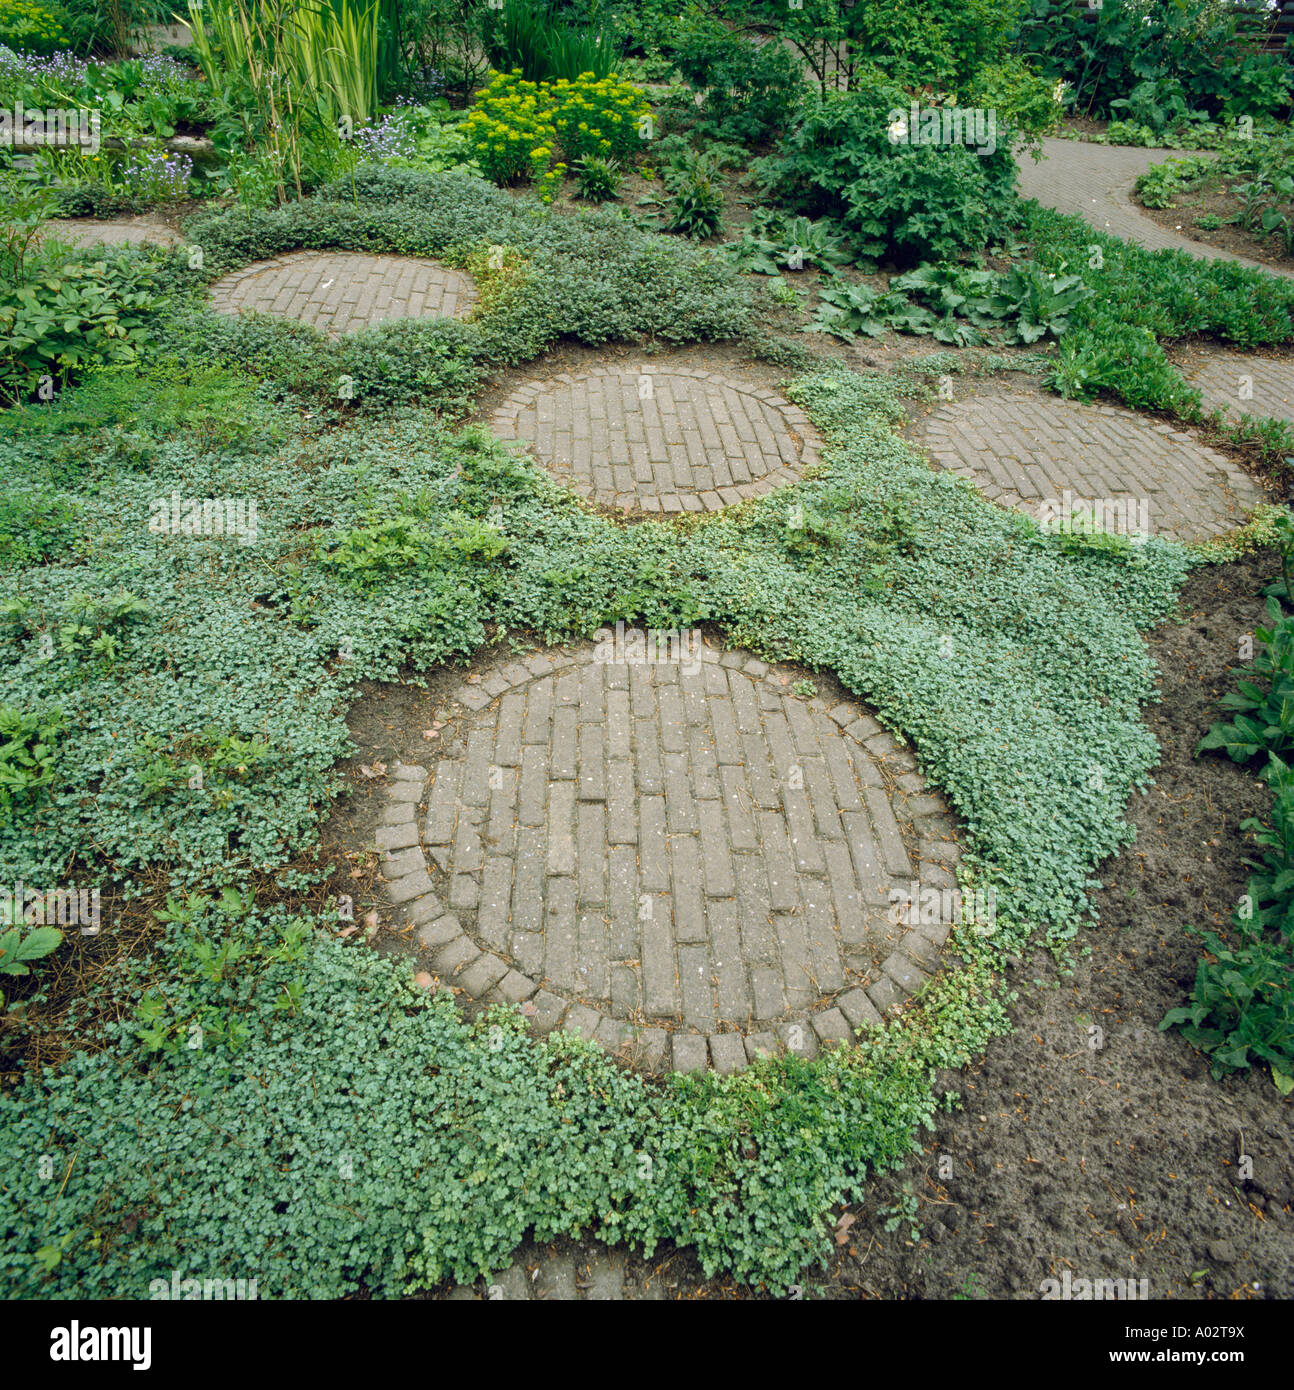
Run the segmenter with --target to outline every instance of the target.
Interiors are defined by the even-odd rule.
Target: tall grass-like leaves
[[[486,40],[487,50],[495,67],[504,72],[519,68],[525,79],[538,82],[563,80],[574,81],[586,72],[599,79],[608,76],[614,69],[618,56],[618,47],[611,29],[591,27],[576,29],[555,19],[549,9],[521,0],[507,0]]]
[[[378,0],[311,0],[304,4],[280,0],[219,0],[214,5],[191,0],[187,17],[177,15],[191,26],[194,49],[207,80],[240,115],[250,142],[264,145],[275,169],[279,198],[284,199],[288,181],[301,193],[302,136],[323,129],[336,130],[343,117],[355,125],[367,123],[377,108],[379,36]]]

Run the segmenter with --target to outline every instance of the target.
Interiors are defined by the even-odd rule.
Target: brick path
[[[1177,249],[1205,259],[1228,259],[1281,276],[1293,274],[1194,240],[1160,226],[1131,201],[1135,179],[1152,165],[1190,152],[1099,145],[1088,142],[1052,138],[1042,141],[1043,159],[1037,163],[1024,150],[1017,153],[1020,195],[1061,211],[1082,216],[1095,227],[1152,249]]]
[[[745,654],[684,645],[681,661],[651,661],[630,646],[632,630],[619,649],[586,645],[499,666],[481,682],[464,684],[442,715],[456,732],[433,769],[399,767],[392,773],[385,827],[379,832],[389,899],[417,933],[438,976],[475,999],[521,1003],[539,1032],[562,1025],[650,1068],[739,1070],[757,1050],[790,1046],[807,1055],[900,1004],[933,973],[951,924],[892,921],[891,888],[951,889],[958,851],[944,803],[926,789],[910,756],[854,703],[834,707],[793,696],[781,673]]]
[[[1182,541],[1201,540],[1243,523],[1246,513],[1264,499],[1260,488],[1230,460],[1201,444],[1192,432],[1152,422],[1125,410],[1058,399],[1043,400],[1018,396],[973,398],[940,407],[925,423],[924,438],[936,463],[975,481],[986,496],[1004,506],[1018,507],[1037,517],[1044,501],[1058,508],[1067,490],[1075,501],[1147,502],[1149,533]]]
[[[167,246],[179,245],[181,237],[166,224],[145,216],[129,219],[106,220],[80,219],[53,220],[44,225],[42,235],[47,238],[83,247],[100,245],[152,243]]]
[[[599,368],[524,384],[495,411],[490,426],[498,437],[524,440],[549,471],[584,496],[610,507],[659,513],[716,510],[765,493],[796,478],[803,467],[819,462],[818,439],[804,413],[772,391],[739,384],[716,373],[646,362],[634,368]]]
[[[244,308],[303,321],[336,337],[388,320],[436,316],[454,317],[468,310],[477,295],[470,277],[431,260],[387,255],[302,251],[255,263],[221,278],[211,289],[213,308],[235,316]]]
[[[1281,419],[1294,424],[1294,359],[1273,359],[1218,352],[1195,364],[1183,367],[1183,374],[1191,385],[1201,390],[1206,409],[1223,409],[1234,415],[1244,414]]]

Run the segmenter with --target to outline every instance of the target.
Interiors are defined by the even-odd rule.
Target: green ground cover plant
[[[190,271],[183,255],[173,258],[175,284],[200,291],[210,279],[234,266],[302,247],[331,247],[432,257],[470,269],[482,287],[482,305],[469,323],[429,323],[408,333],[409,324],[357,335],[331,349],[320,336],[296,326],[255,320],[214,322],[217,316],[197,307],[178,317],[167,340],[176,351],[233,364],[241,355],[255,368],[276,352],[308,359],[301,372],[314,372],[312,390],[336,404],[338,376],[354,376],[353,409],[385,406],[427,370],[418,394],[436,404],[452,404],[464,382],[459,369],[474,361],[524,361],[564,335],[589,343],[647,337],[674,342],[738,336],[748,323],[750,294],[719,258],[639,229],[612,209],[547,214],[536,200],[514,198],[469,175],[361,166],[354,175],[289,208],[228,212],[191,225],[188,237],[205,252],[202,271]],[[452,378],[443,386],[438,358],[420,367],[415,340],[442,342]],[[410,342],[404,370],[392,371],[374,345]]]
[[[1134,408],[1165,410],[1191,422],[1203,418],[1200,399],[1169,360],[1163,344],[1206,334],[1243,348],[1263,343],[1285,343],[1294,338],[1294,283],[1224,260],[1206,261],[1175,250],[1151,251],[1100,232],[1080,219],[1027,203],[1021,232],[1035,259],[1049,275],[1079,274],[1093,295],[1074,307],[1071,326],[1059,344],[1057,363],[1047,382],[1064,395],[1087,400],[1102,392]],[[1275,462],[1290,452],[1294,439],[1280,422],[1271,421],[1269,456]]]
[[[37,813],[0,827],[0,853],[34,883],[61,873],[67,843],[97,843],[93,872],[126,886],[166,864],[175,900],[161,915],[159,947],[113,982],[84,1025],[96,1043],[0,1103],[0,1120],[18,1177],[0,1198],[0,1259],[13,1286],[52,1294],[131,1286],[191,1262],[201,1241],[205,1266],[259,1277],[269,1295],[399,1290],[496,1268],[523,1234],[587,1233],[649,1249],[662,1238],[694,1245],[706,1266],[779,1289],[825,1248],[830,1206],[857,1195],[867,1174],[899,1162],[930,1107],[929,1068],[969,1057],[1005,1022],[995,963],[1035,929],[1064,942],[1087,920],[1092,866],[1129,837],[1120,809],[1156,757],[1138,712],[1154,681],[1138,632],[1167,611],[1191,557],[1153,539],[1133,555],[1068,554],[1025,518],[991,508],[962,480],[934,472],[896,435],[900,395],[923,387],[834,368],[790,386],[831,443],[819,476],[692,530],[608,524],[475,427],[457,428],[412,410],[325,431],[265,403],[249,381],[207,379],[243,421],[223,437],[148,410],[158,385],[109,371],[50,407],[20,413],[3,449],[6,475],[60,489],[86,538],[86,555],[5,574],[5,660],[24,711],[61,707],[67,730]],[[556,641],[619,617],[665,627],[704,621],[763,654],[833,670],[917,745],[927,776],[945,786],[970,830],[966,871],[998,886],[998,932],[957,940],[965,966],[937,980],[908,1019],[846,1054],[762,1064],[743,1077],[643,1081],[566,1037],[533,1044],[509,1017],[473,1029],[411,987],[406,968],[336,939],[327,916],[300,908],[301,861],[334,794],[355,682],[469,655],[506,631]],[[235,537],[150,533],[150,501],[169,494],[254,497],[260,525],[252,564]],[[54,1153],[60,1178],[73,1151],[79,1156],[67,1184],[40,1185],[38,1155]],[[41,635],[70,627],[87,632],[43,658]],[[788,512],[795,504],[821,521],[811,546]],[[334,1212],[347,1170],[349,1218]]]

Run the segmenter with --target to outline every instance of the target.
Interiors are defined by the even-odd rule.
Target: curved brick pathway
[[[213,308],[233,316],[246,309],[300,320],[334,336],[357,331],[378,323],[403,318],[460,316],[476,299],[475,287],[467,275],[428,259],[343,252],[301,251],[258,262],[226,275],[211,287]]]
[[[521,1003],[539,1032],[562,1025],[648,1068],[739,1070],[756,1051],[786,1045],[806,1054],[897,1006],[932,974],[952,923],[901,921],[891,890],[951,889],[958,851],[944,803],[926,790],[911,758],[856,705],[798,699],[779,672],[741,652],[721,653],[700,643],[673,648],[682,661],[650,660],[629,632],[623,642],[541,654],[502,666],[477,684],[465,684],[444,710],[446,747],[434,770],[398,767],[389,788],[388,824],[379,832],[389,897],[417,932],[439,977],[477,999]]]
[[[1138,530],[1143,517],[1148,533],[1181,541],[1202,540],[1242,524],[1248,511],[1263,500],[1262,490],[1228,458],[1202,445],[1192,432],[1150,422],[1127,410],[1063,400],[1014,396],[973,398],[940,407],[925,423],[924,438],[936,463],[974,481],[990,499],[1041,518],[1044,509],[1109,501],[1131,522],[1106,526],[1119,531]]]
[[[1222,409],[1231,414],[1280,419],[1294,424],[1294,358],[1277,359],[1218,352],[1181,368],[1190,385],[1200,389],[1206,409]]]
[[[182,237],[166,224],[147,217],[107,220],[83,219],[59,219],[48,222],[42,229],[42,236],[81,247],[122,244],[156,244],[166,246],[179,245]]]
[[[1051,138],[1042,140],[1043,158],[1037,162],[1024,149],[1017,152],[1020,194],[1063,212],[1080,215],[1099,229],[1154,250],[1174,248],[1205,259],[1227,259],[1274,274],[1288,276],[1294,272],[1277,269],[1175,233],[1152,221],[1133,201],[1134,180],[1152,165],[1191,151],[1107,146],[1081,141]]]
[[[720,374],[679,366],[646,363],[634,368],[602,368],[525,383],[494,412],[490,427],[499,438],[524,440],[545,468],[586,498],[621,509],[663,513],[716,510],[765,493],[797,478],[801,469],[819,462],[819,441],[805,414],[773,391],[738,383]]]

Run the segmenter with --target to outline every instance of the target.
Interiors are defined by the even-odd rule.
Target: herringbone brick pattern
[[[234,315],[245,309],[303,321],[334,336],[355,332],[374,324],[402,318],[453,317],[465,312],[475,300],[475,287],[466,275],[427,259],[342,252],[295,252],[245,267],[218,280],[211,290],[212,304],[218,311]]]
[[[801,469],[819,461],[817,437],[803,412],[774,392],[735,382],[717,373],[647,363],[636,369],[600,368],[523,384],[493,415],[491,427],[500,437],[523,440],[549,471],[584,496],[610,507],[660,513],[717,510],[795,480]]]
[[[595,1038],[614,1051],[636,1046],[647,1064],[690,1068],[738,1069],[755,1050],[839,1040],[902,1001],[932,974],[951,923],[907,924],[894,910],[893,892],[912,883],[951,889],[957,849],[941,800],[926,793],[912,758],[857,706],[799,699],[766,666],[743,653],[676,646],[659,659],[605,656],[600,648],[513,664],[458,692],[462,736],[431,769],[402,769],[392,784],[392,823],[379,834],[390,899],[405,906],[442,978],[477,998],[524,1003],[541,1029],[560,1025]],[[426,790],[426,811],[416,823],[412,805]]]
[[[1225,456],[1204,446],[1194,433],[1151,421],[1125,410],[1063,400],[1010,396],[972,398],[942,406],[929,417],[923,434],[935,462],[976,482],[986,496],[1002,505],[1020,508],[1038,517],[1045,502],[1056,508],[1068,492],[1073,499],[1106,500],[1144,506],[1150,534],[1183,541],[1201,540],[1241,524],[1263,497],[1260,487]]]

